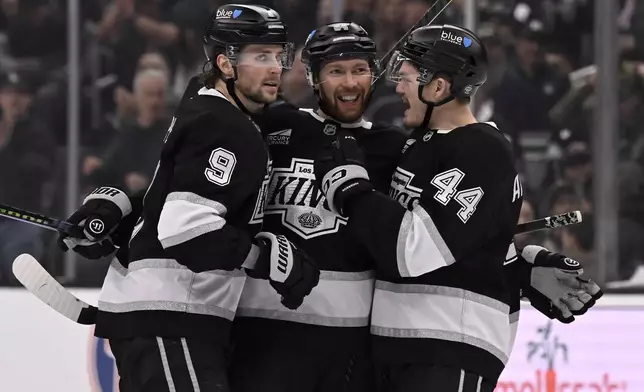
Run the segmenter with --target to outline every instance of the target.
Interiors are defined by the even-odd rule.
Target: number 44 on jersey
[[[441,173],[435,176],[430,183],[439,189],[433,198],[445,206],[453,199],[461,205],[461,209],[456,213],[463,223],[466,223],[475,211],[477,206],[484,195],[482,188],[478,187],[461,190],[456,189],[465,176],[463,172],[456,168]],[[523,188],[518,174],[514,179],[512,204],[523,196]]]

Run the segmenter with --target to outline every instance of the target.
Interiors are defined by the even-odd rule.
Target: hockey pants
[[[120,392],[230,392],[226,372],[226,364],[224,350],[219,344],[201,339],[185,338],[147,338],[110,339],[110,346],[115,359],[120,378],[119,385]]]
[[[427,364],[410,364],[398,365],[387,364],[379,366],[377,368],[379,378],[377,392],[493,392],[495,388],[496,383],[475,374],[456,368],[439,366]]]
[[[272,345],[260,342],[252,338],[238,340],[235,344],[229,374],[231,388],[232,392],[373,392],[375,388],[375,375],[373,369],[371,356],[367,350],[343,350],[340,345],[334,345],[337,350],[318,350],[310,347],[311,341],[302,340],[293,345]]]

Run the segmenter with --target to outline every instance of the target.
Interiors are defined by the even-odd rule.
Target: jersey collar
[[[342,128],[360,128],[371,129],[372,123],[367,121],[362,118],[361,120],[355,123],[340,123]],[[301,108],[298,110],[309,113],[312,117],[321,122],[325,122],[325,118],[321,116],[312,109],[306,108]]]

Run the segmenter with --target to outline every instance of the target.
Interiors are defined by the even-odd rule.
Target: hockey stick
[[[61,220],[55,219],[39,214],[34,213],[9,206],[8,205],[0,204],[0,216],[52,230],[67,234],[73,237],[82,238],[83,234],[82,228]]]
[[[381,68],[380,73],[374,82],[380,79],[385,72],[391,57],[400,44],[406,40],[413,31],[420,27],[431,24],[436,20],[447,7],[451,4],[452,0],[436,0],[429,8],[422,18],[407,31],[393,46],[379,61]]]
[[[14,261],[12,267],[13,272],[16,277],[25,288],[54,310],[71,320],[84,325],[90,325],[95,324],[98,309],[77,298],[67,290],[47,272],[41,264],[32,256],[28,254],[21,254]]]
[[[518,225],[517,228],[516,234],[518,234],[536,231],[561,227],[581,223],[582,221],[582,215],[580,211],[574,211],[565,213],[547,217],[540,219],[527,222]]]
[[[56,281],[32,255],[22,254],[13,261],[13,273],[21,284],[34,295],[57,312],[76,323],[87,325],[95,324],[98,308],[87,303],[77,298]],[[522,233],[576,224],[582,221],[581,212],[575,211],[524,223],[517,226],[517,233]]]

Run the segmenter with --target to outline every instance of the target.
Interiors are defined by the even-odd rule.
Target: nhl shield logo
[[[336,134],[336,126],[333,124],[326,124],[323,130],[324,134],[327,135],[332,136]]]

